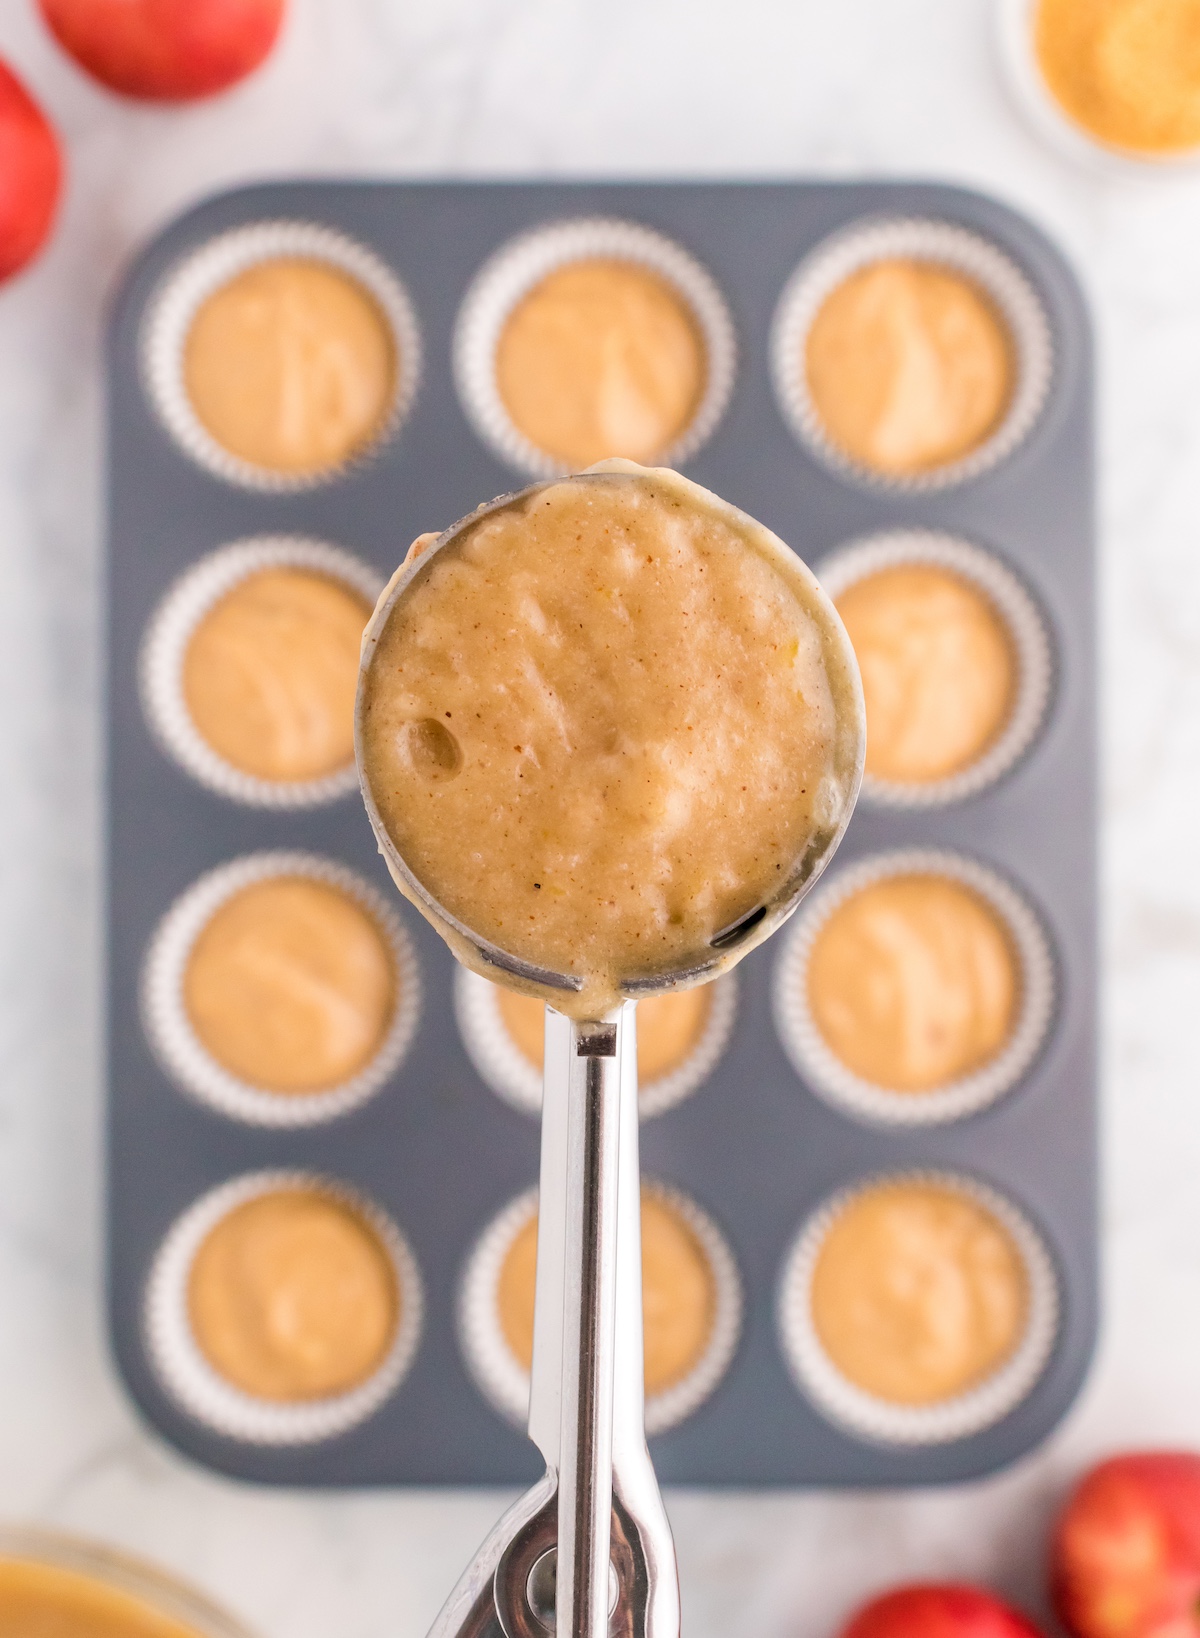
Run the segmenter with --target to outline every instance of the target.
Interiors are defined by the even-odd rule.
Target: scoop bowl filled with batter
[[[493,503],[409,556],[384,594],[365,633],[357,710],[357,757],[367,810],[396,883],[471,968],[580,1017],[599,1017],[625,999],[708,980],[754,947],[784,919],[832,854],[847,824],[860,783],[865,731],[857,664],[837,613],[803,563],[764,526],[675,473],[615,460]]]

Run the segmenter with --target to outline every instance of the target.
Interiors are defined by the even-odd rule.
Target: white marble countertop
[[[248,178],[283,175],[911,175],[948,178],[994,191],[1046,224],[1073,257],[1093,300],[1101,343],[1100,494],[1103,628],[1105,1329],[1091,1380],[1071,1417],[1037,1455],[990,1482],[932,1493],[671,1494],[689,1638],[824,1638],[857,1599],[899,1577],[983,1577],[1038,1610],[1044,1521],[1068,1477],[1093,1455],[1134,1441],[1200,1443],[1200,1085],[1196,1025],[1200,977],[1200,860],[1194,803],[1200,796],[1200,180],[1107,182],[1045,152],[1009,105],[992,52],[992,0],[297,0],[281,47],[264,72],[224,99],[180,111],[124,104],[93,87],[52,47],[30,0],[1,0],[0,45],[67,136],[71,179],[57,239],[36,270],[0,291],[0,1480],[0,1516],[43,1521],[125,1545],[184,1572],[269,1638],[418,1638],[504,1500],[498,1493],[286,1494],[231,1484],[191,1466],[143,1429],[124,1396],[107,1355],[101,1307],[100,838],[100,341],[107,295],[129,255],[175,213],[205,193]]]

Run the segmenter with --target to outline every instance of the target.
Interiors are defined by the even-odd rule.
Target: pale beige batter
[[[196,939],[185,968],[184,999],[188,1017],[201,1043],[224,1068],[255,1087],[282,1094],[310,1094],[345,1082],[367,1064],[379,1048],[394,1014],[397,983],[390,951],[375,920],[343,891],[308,877],[272,877],[240,889],[217,908]]]
[[[638,1083],[645,1086],[678,1068],[693,1050],[705,1026],[711,1007],[711,995],[707,989],[695,988],[646,998],[638,1003],[636,1016]],[[496,996],[501,1018],[512,1040],[527,1059],[540,1070],[544,1061],[544,1004],[539,999],[497,986]]]
[[[214,1369],[234,1385],[259,1398],[282,1402],[312,1400],[349,1391],[370,1376],[382,1362],[395,1335],[402,1301],[390,1258],[365,1220],[343,1203],[309,1188],[285,1188],[257,1196],[234,1208],[213,1227],[197,1251],[188,1280],[188,1309],[195,1341]]]
[[[1014,382],[1012,343],[1003,319],[982,287],[963,274],[929,262],[897,258],[877,261],[854,272],[824,300],[806,339],[804,364],[810,396],[817,416],[832,443],[847,456],[878,472],[902,476],[933,469],[966,456],[996,430],[1011,400]]]
[[[370,613],[370,604],[339,582],[308,570],[283,567],[258,570],[236,583],[203,616],[187,644],[182,669],[183,695],[194,726],[211,748],[240,771],[263,779],[281,782],[313,780],[333,773],[353,762],[353,714],[362,632]]]
[[[236,274],[201,303],[186,339],[183,366],[186,391],[197,418],[216,441],[234,455],[254,465],[283,473],[308,474],[342,463],[371,441],[380,429],[392,401],[399,368],[392,331],[373,297],[353,277],[321,261],[282,257],[260,262]]]
[[[1017,681],[1016,658],[1005,622],[983,592],[960,576],[932,564],[910,563],[880,570],[852,584],[835,599],[855,650],[862,676],[868,727],[866,772],[882,780],[923,783],[944,779],[970,766],[996,741],[1011,715]]]
[[[716,1282],[709,1260],[694,1232],[674,1207],[656,1194],[644,1190],[641,1209],[645,1390],[648,1395],[659,1394],[685,1378],[698,1364],[710,1341],[716,1313]],[[501,1266],[497,1287],[497,1308],[502,1334],[517,1360],[527,1369],[532,1365],[535,1293],[537,1217],[535,1213],[516,1235]]]
[[[714,960],[711,938],[777,894],[839,828],[854,789],[862,732],[858,678],[840,624],[804,567],[768,532],[674,474],[615,464],[600,473],[545,486],[516,509],[485,518],[437,555],[366,641],[379,637],[363,682],[361,771],[388,833],[413,873],[453,915],[509,953],[584,980],[578,993],[548,991],[556,1006],[579,1017],[600,1016],[614,1004],[625,981]],[[464,960],[480,960],[431,915]]]
[[[1200,146],[1200,0],[1039,0],[1035,21],[1036,56],[1048,88],[1070,118],[1103,144],[1152,156],[1183,154]]]
[[[500,333],[495,362],[497,390],[514,424],[535,446],[575,469],[611,455],[649,461],[659,456],[681,435],[694,415],[705,386],[706,362],[703,338],[688,305],[668,281],[647,267],[619,260],[593,259],[569,262],[544,276],[516,305]]]
[[[830,1049],[851,1071],[872,1083],[902,1093],[928,1093],[981,1067],[1001,1050],[1014,1027],[1021,975],[1005,926],[977,894],[956,881],[933,874],[890,877],[864,887],[836,908],[817,934],[806,971],[810,1014]]]
[[[155,1610],[132,1595],[82,1573],[49,1564],[13,1558],[0,1558],[0,1638],[198,1638],[194,1630]]]
[[[811,1295],[813,1324],[830,1361],[858,1388],[896,1405],[923,1406],[947,1400],[974,1387],[1006,1362],[1021,1339],[1027,1321],[1028,1283],[1021,1257],[1006,1230],[982,1205],[960,1191],[931,1182],[901,1181],[874,1186],[853,1197],[836,1215],[823,1240],[814,1267]]]

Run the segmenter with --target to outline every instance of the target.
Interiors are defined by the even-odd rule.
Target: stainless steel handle
[[[628,1002],[614,1018],[584,1026],[546,1009],[535,1327],[528,1433],[545,1457],[547,1474],[513,1505],[488,1538],[444,1609],[429,1638],[598,1638],[680,1638],[678,1577],[671,1533],[645,1442],[635,1006]],[[617,1600],[610,1613],[610,1577],[616,1581]]]
[[[618,1056],[621,1014],[608,1021],[572,1024],[573,1049],[568,1087],[565,1264],[556,1605],[558,1638],[607,1638],[610,1595],[614,1330],[615,1326],[621,1063]]]

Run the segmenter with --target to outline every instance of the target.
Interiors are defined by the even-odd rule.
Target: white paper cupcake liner
[[[811,1090],[840,1112],[867,1123],[897,1127],[940,1125],[976,1114],[1017,1086],[1037,1058],[1053,1022],[1055,1006],[1055,965],[1047,935],[1038,914],[1004,878],[977,861],[940,849],[906,849],[877,854],[860,860],[821,884],[801,907],[784,940],[773,978],[773,1012],[779,1038],[796,1072]],[[807,968],[817,936],[835,910],[862,889],[886,879],[910,875],[930,875],[949,879],[973,891],[993,911],[1008,933],[1019,969],[1020,996],[1017,1017],[1007,1043],[997,1055],[975,1071],[932,1091],[916,1092],[877,1085],[855,1074],[830,1050],[808,1006]]]
[[[1059,1287],[1052,1259],[1039,1233],[1013,1203],[994,1189],[958,1173],[920,1170],[875,1176],[841,1191],[823,1203],[802,1227],[785,1258],[778,1291],[777,1320],[782,1353],[799,1389],[827,1419],[864,1441],[900,1447],[928,1446],[964,1439],[1000,1421],[1026,1398],[1045,1368],[1053,1349],[1059,1326]],[[988,1377],[964,1393],[925,1407],[897,1405],[866,1392],[847,1379],[827,1355],[812,1322],[811,1285],[821,1245],[834,1219],[857,1196],[881,1185],[895,1183],[947,1187],[979,1204],[999,1222],[1018,1252],[1026,1274],[1028,1303],[1024,1333],[1013,1354]]]
[[[1047,625],[1030,593],[1016,575],[993,554],[958,537],[922,529],[888,531],[850,543],[825,558],[819,566],[820,583],[834,602],[851,586],[879,572],[907,564],[929,565],[947,570],[976,587],[1000,615],[1012,643],[1017,665],[1016,696],[1007,722],[997,739],[970,765],[942,779],[927,781],[895,781],[864,773],[860,798],[877,807],[918,809],[949,805],[979,794],[1010,771],[1030,747],[1043,725],[1052,695],[1054,669]]]
[[[461,966],[455,974],[454,1003],[456,1020],[465,1049],[480,1078],[507,1103],[525,1113],[540,1118],[543,1090],[543,1074],[517,1046],[503,1021],[495,984]],[[727,1046],[737,1012],[738,995],[736,975],[727,972],[709,985],[710,1001],[707,1018],[691,1051],[675,1069],[639,1085],[638,1107],[642,1120],[656,1117],[681,1103],[707,1079]]]
[[[343,585],[373,607],[385,584],[378,571],[347,552],[317,540],[291,536],[259,536],[229,544],[206,555],[175,582],[148,623],[139,656],[139,687],[144,715],[158,743],[189,775],[208,788],[240,804],[271,809],[290,809],[321,805],[358,791],[358,778],[353,758],[342,768],[320,778],[291,781],[268,779],[247,773],[227,761],[202,736],[188,711],[182,682],[186,652],[194,632],[209,610],[241,580],[267,569],[288,568],[311,571]]]
[[[422,1329],[424,1300],[419,1269],[410,1247],[392,1220],[373,1202],[336,1180],[304,1171],[275,1170],[243,1175],[215,1188],[196,1201],[172,1224],[154,1259],[144,1295],[143,1328],[148,1358],[165,1391],[190,1415],[230,1439],[262,1446],[291,1446],[318,1443],[344,1433],[376,1412],[401,1384],[415,1356]],[[399,1322],[386,1357],[369,1378],[347,1392],[320,1399],[286,1403],[258,1398],[233,1385],[211,1365],[194,1337],[188,1310],[188,1284],[194,1258],[208,1233],[233,1209],[258,1196],[285,1189],[315,1190],[354,1211],[375,1234],[392,1262],[399,1294]]]
[[[281,851],[248,855],[210,871],[184,892],[163,918],[148,947],[141,978],[141,1007],[144,1030],[160,1064],[180,1089],[223,1116],[251,1125],[278,1129],[314,1126],[339,1117],[367,1102],[400,1067],[415,1034],[421,1006],[420,973],[413,945],[388,900],[366,881],[340,864],[308,853]],[[371,1060],[355,1076],[326,1090],[308,1093],[274,1092],[243,1081],[222,1066],[201,1043],[188,1016],[184,996],[185,973],[194,943],[217,909],[237,892],[255,883],[282,876],[303,876],[341,891],[370,914],[391,954],[396,988],[395,1012],[385,1036]]]
[[[496,1294],[501,1269],[515,1238],[537,1209],[538,1193],[536,1186],[515,1198],[485,1228],[468,1260],[460,1287],[458,1313],[460,1346],[472,1377],[488,1402],[507,1420],[522,1427],[528,1418],[530,1374],[512,1353],[500,1325]],[[718,1386],[733,1359],[741,1329],[743,1302],[738,1267],[721,1231],[690,1197],[673,1187],[651,1179],[643,1179],[643,1193],[661,1200],[678,1214],[698,1240],[712,1270],[716,1294],[713,1324],[708,1344],[693,1369],[675,1385],[645,1399],[645,1428],[650,1437],[668,1430],[692,1415]]]
[[[1063,158],[1107,178],[1173,179],[1193,173],[1200,167],[1200,144],[1196,149],[1174,153],[1158,154],[1107,144],[1072,119],[1050,91],[1038,63],[1034,41],[1034,22],[1038,0],[995,0],[995,40],[1004,80],[1021,115],[1043,141]]]
[[[705,342],[706,384],[696,411],[677,439],[653,458],[656,466],[680,466],[710,438],[725,410],[737,375],[737,337],[724,297],[706,269],[676,242],[653,230],[621,219],[581,218],[533,229],[506,243],[482,266],[465,296],[456,324],[453,346],[454,375],[464,411],[479,438],[509,465],[535,478],[554,478],[570,468],[529,440],[512,422],[496,383],[495,354],[504,323],[521,298],[552,270],[571,262],[599,258],[622,261],[648,268],[673,286],[694,317]]]
[[[508,1421],[522,1428],[529,1417],[530,1373],[512,1352],[500,1326],[497,1302],[497,1288],[504,1262],[519,1232],[538,1210],[538,1188],[534,1186],[518,1195],[493,1218],[472,1249],[460,1283],[457,1316],[460,1347],[471,1376],[489,1403]]]
[[[421,338],[413,306],[401,280],[373,251],[336,230],[304,220],[269,220],[226,231],[189,254],[168,273],[148,306],[141,337],[141,365],[145,391],[163,424],[180,448],[209,473],[232,485],[265,492],[298,492],[323,485],[363,464],[394,437],[413,406],[421,375]],[[358,282],[374,300],[391,331],[397,359],[396,379],[390,403],[371,437],[346,460],[305,472],[285,472],[251,463],[228,450],[209,433],[193,410],[184,379],[184,351],[190,327],[200,306],[216,290],[254,264],[283,258],[324,262]]]
[[[772,323],[770,346],[772,379],[783,418],[799,442],[835,471],[872,487],[908,493],[939,491],[975,479],[1013,453],[1035,427],[1047,398],[1053,374],[1053,345],[1049,321],[1033,286],[1008,255],[985,238],[950,222],[915,218],[873,218],[850,225],[819,244],[796,268],[781,294]],[[1011,401],[1000,425],[985,441],[964,456],[927,471],[910,474],[884,473],[853,459],[829,438],[809,392],[805,367],[806,337],[825,299],[852,274],[870,264],[895,257],[930,262],[968,276],[986,291],[1007,325],[1015,358],[1015,380]]]

